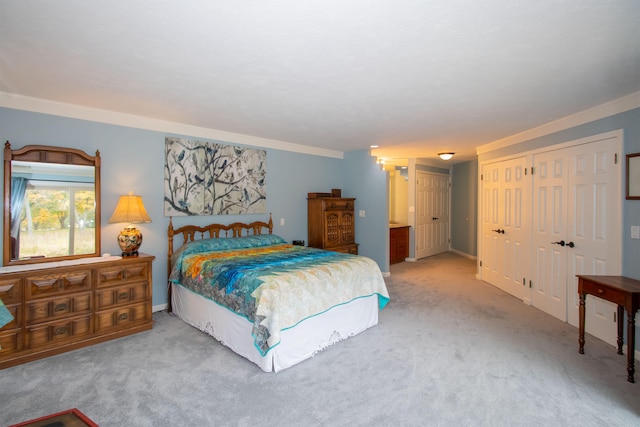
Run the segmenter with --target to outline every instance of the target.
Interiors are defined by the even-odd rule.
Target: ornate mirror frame
[[[100,154],[97,150],[95,156],[91,156],[81,150],[77,149],[39,145],[31,145],[13,150],[7,140],[4,150],[4,187],[3,262],[3,266],[40,263],[99,256],[101,247],[100,237],[101,221],[100,174]],[[11,201],[12,161],[46,163],[60,165],[69,165],[90,166],[94,167],[95,205],[95,249],[92,253],[75,254],[62,256],[40,257],[35,257],[20,259],[12,259],[11,230]]]

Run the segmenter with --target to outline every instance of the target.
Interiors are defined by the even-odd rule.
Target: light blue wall
[[[359,254],[372,258],[377,262],[383,272],[389,272],[389,195],[387,172],[378,165],[375,158],[371,157],[368,150],[345,153],[345,163],[349,165],[345,170],[343,190],[342,195],[346,197],[356,197],[355,206],[356,224],[356,242],[360,244],[359,249]],[[359,217],[360,210],[364,210],[365,217]]]
[[[640,152],[640,107],[629,111],[611,116],[558,132],[529,140],[509,147],[484,154],[479,157],[479,162],[501,157],[582,138],[614,130],[623,129],[624,133],[624,151],[621,162],[626,154]],[[640,225],[640,200],[623,200],[623,252],[622,275],[640,280],[640,240],[630,238],[630,225]]]
[[[164,142],[166,135],[206,140],[198,137],[171,134],[4,108],[0,108],[0,139],[11,142],[13,149],[32,144],[61,146],[80,149],[92,154],[99,149],[102,160],[102,252],[120,253],[116,238],[123,225],[107,223],[120,196],[131,191],[142,196],[153,223],[138,225],[144,236],[141,251],[156,256],[153,269],[153,305],[166,304],[167,252],[167,230],[169,219],[163,214]],[[346,156],[344,160],[319,156],[267,149],[267,211],[273,214],[274,232],[289,241],[296,239],[307,240],[307,192],[328,192],[333,188],[340,188],[358,198],[357,208],[366,209],[367,217],[356,222],[356,237],[363,253],[372,255],[383,271],[388,271],[388,255],[382,255],[380,238],[369,238],[372,229],[377,234],[381,220],[376,212],[378,208],[387,215],[386,202],[380,209],[379,192],[386,198],[385,185],[372,172],[370,162],[375,162],[366,151]],[[202,225],[213,222],[230,223],[236,221],[248,222],[266,219],[268,214],[207,217],[180,217],[172,219],[175,227],[189,223]],[[284,218],[286,225],[280,226],[280,218]],[[233,141],[219,141],[237,146]]]
[[[456,164],[452,166],[451,216],[451,249],[473,257],[477,257],[477,198],[478,188],[477,184],[478,170],[478,164],[477,160]]]

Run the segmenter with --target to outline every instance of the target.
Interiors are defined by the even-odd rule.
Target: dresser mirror
[[[4,151],[4,214],[3,265],[30,264],[98,256],[100,252],[100,155],[98,150],[94,157],[78,149],[36,145],[32,145],[13,150],[7,141]]]

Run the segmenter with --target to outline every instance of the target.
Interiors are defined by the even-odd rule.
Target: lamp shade
[[[114,212],[108,222],[111,223],[149,223],[151,220],[145,209],[141,196],[130,194],[121,196]]]
[[[142,242],[142,233],[133,226],[133,223],[149,223],[151,220],[145,209],[141,196],[131,194],[121,196],[114,212],[108,223],[130,223],[118,234],[118,243],[122,251],[122,256],[134,256],[138,254],[138,250]]]

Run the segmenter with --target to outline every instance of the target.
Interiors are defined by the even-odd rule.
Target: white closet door
[[[529,261],[527,240],[530,232],[528,214],[529,199],[528,190],[529,186],[525,179],[526,157],[521,157],[496,163],[484,165],[483,169],[482,192],[483,201],[482,244],[482,279],[521,299],[525,299],[525,287],[522,280],[527,276]]]
[[[578,326],[578,315],[577,274],[598,274],[619,275],[621,271],[621,227],[620,223],[621,195],[619,167],[613,159],[619,147],[614,139],[610,138],[558,150],[533,155],[534,173],[533,246],[534,269],[533,276],[532,305],[562,320]],[[616,342],[616,330],[614,321],[615,305],[599,299],[588,297],[586,320],[587,332],[612,344]]]
[[[567,240],[575,245],[567,248],[568,258],[568,308],[567,319],[570,324],[578,326],[578,310],[579,300],[577,292],[578,282],[576,274],[603,275],[621,275],[621,226],[620,222],[621,190],[619,179],[619,164],[615,163],[614,158],[617,147],[610,138],[568,149],[569,169],[568,231]],[[612,344],[616,343],[615,313],[616,305],[597,298],[587,297],[586,331]]]
[[[557,150],[535,155],[533,159],[534,170],[533,181],[533,253],[534,263],[531,298],[532,305],[566,322],[567,310],[567,289],[566,285],[567,265],[567,255],[566,244],[568,235],[567,208],[567,185],[568,181],[567,164],[567,150]]]
[[[501,173],[502,168],[500,163],[483,164],[482,173],[482,186],[481,195],[482,199],[481,230],[481,255],[480,253],[482,279],[487,282],[502,289],[500,277],[501,277],[501,270],[504,260],[503,246],[500,239],[501,235],[498,230],[500,230],[501,222],[499,204],[500,203]]]

